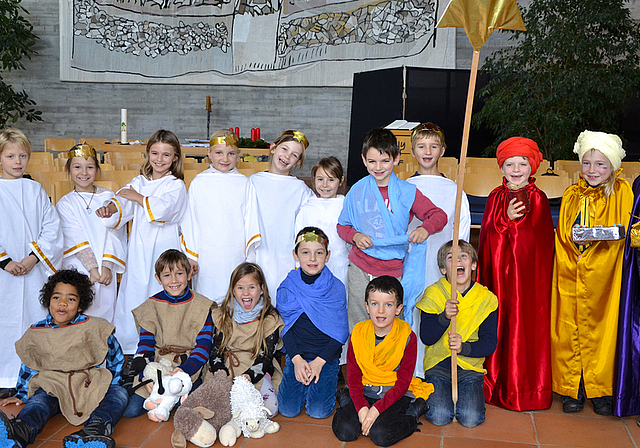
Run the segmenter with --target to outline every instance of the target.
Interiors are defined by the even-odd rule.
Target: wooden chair
[[[188,190],[190,184],[197,174],[198,174],[204,170],[186,170],[185,168],[184,173],[184,181]]]
[[[499,171],[496,158],[487,158],[471,157],[467,157],[466,161],[465,170],[466,173],[483,173],[489,171]]]
[[[626,177],[634,179],[640,175],[640,162],[630,161],[627,162],[623,161],[622,163],[623,173]]]
[[[68,180],[68,176],[66,172],[50,171],[35,171],[28,169],[32,167],[28,167],[27,172],[33,179],[40,183],[47,194],[52,200],[55,196],[55,182],[60,181],[64,181]]]
[[[556,198],[561,198],[565,190],[571,185],[571,181],[568,176],[550,176],[543,175],[539,176],[536,176],[536,186],[544,192],[549,199]]]
[[[93,185],[100,186],[106,188],[115,192],[119,190],[119,186],[113,181],[103,180],[96,180]]]
[[[96,151],[101,152],[102,150],[102,146],[103,144],[108,142],[108,139],[102,138],[80,138],[79,140],[78,138],[78,143],[82,143],[86,141],[86,143],[92,146]]]
[[[101,173],[99,180],[100,182],[104,181],[108,181],[113,182],[116,186],[115,191],[123,187],[131,181],[135,177],[139,174],[139,170],[115,170],[113,171],[106,171]]]
[[[569,178],[575,179],[575,174],[578,174],[578,178],[581,171],[581,165],[579,160],[556,160],[554,163],[554,169],[566,171],[568,174]]]
[[[74,189],[74,183],[70,180],[59,180],[54,183],[52,202],[54,205],[65,195],[70,192]]]
[[[238,161],[236,165],[236,166],[239,170],[240,168],[247,169],[253,169],[255,173],[256,172],[260,172],[269,170],[270,164],[269,162],[246,162]]]
[[[468,195],[483,197],[488,197],[491,191],[502,183],[502,173],[498,171],[498,174],[493,172],[481,173],[465,173],[463,187],[464,192]]]
[[[49,151],[62,152],[69,151],[76,143],[75,139],[69,138],[47,138],[44,143],[45,151]]]
[[[238,172],[248,177],[255,173],[255,170],[246,168],[237,168]]]
[[[104,156],[105,163],[112,164],[115,168],[115,170],[123,170],[136,169],[129,165],[137,165],[138,169],[144,163],[146,159],[144,153],[136,152],[107,152]]]
[[[38,164],[42,164],[53,165],[54,161],[53,154],[49,152],[32,152],[29,158],[29,163]]]

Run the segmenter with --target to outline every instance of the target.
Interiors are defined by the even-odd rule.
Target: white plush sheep
[[[179,400],[187,396],[191,389],[192,385],[191,378],[184,372],[180,371],[173,375],[167,375],[165,370],[171,371],[171,363],[163,358],[158,362],[152,362],[148,363],[144,370],[143,377],[154,380],[153,390],[149,397],[144,401],[144,408],[148,410],[148,417],[153,421],[159,422],[168,420],[170,412]],[[157,372],[161,373],[160,377]]]
[[[234,380],[231,390],[230,400],[231,404],[232,420],[220,429],[218,437],[223,446],[233,446],[241,433],[248,438],[261,438],[266,434],[275,433],[280,429],[280,425],[276,422],[272,422],[268,418],[271,414],[269,410],[265,407],[262,396],[249,380],[242,376],[238,376]]]

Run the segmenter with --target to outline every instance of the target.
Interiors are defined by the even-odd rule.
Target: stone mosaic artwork
[[[235,82],[252,85],[307,85],[311,86],[350,85],[354,72],[379,68],[412,65],[448,68],[455,59],[455,47],[448,29],[435,30],[439,7],[438,0],[387,0],[368,2],[361,0],[345,1],[327,0],[151,0],[60,0],[61,56],[61,79],[77,81],[146,82],[231,84]]]

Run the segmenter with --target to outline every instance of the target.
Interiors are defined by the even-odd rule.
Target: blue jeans
[[[458,399],[455,411],[455,417],[463,426],[471,428],[476,426],[485,421],[485,404],[483,386],[485,376],[479,373],[476,375],[470,375],[458,380]],[[435,425],[440,426],[446,425],[452,421],[454,417],[454,413],[451,389],[451,379],[425,373],[425,382],[433,384],[435,390],[429,397],[427,401],[429,408],[425,416],[427,420]]]
[[[301,383],[296,380],[294,366],[288,354],[286,357],[286,364],[278,393],[278,400],[279,412],[286,417],[295,417],[300,414],[306,402],[306,412],[310,417],[320,419],[327,418],[334,411],[336,402],[335,395],[337,388],[337,381],[340,368],[339,363],[339,358],[337,358],[330,364],[325,364],[322,369],[317,383],[313,382],[307,386]]]
[[[61,412],[60,410],[58,398],[47,394],[41,387],[27,401],[24,407],[19,413],[16,418],[25,423],[31,430],[30,439],[29,444],[34,443],[37,435],[42,431],[48,420]],[[123,387],[116,385],[110,385],[106,394],[98,406],[91,414],[89,418],[83,425],[95,422],[105,423],[110,422],[112,429],[122,416],[128,401],[128,395]]]

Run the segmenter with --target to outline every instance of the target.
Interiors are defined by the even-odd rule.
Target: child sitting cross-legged
[[[337,395],[340,406],[335,413],[332,424],[334,434],[342,441],[354,441],[362,434],[369,437],[377,446],[390,446],[416,432],[419,417],[427,410],[426,400],[434,387],[413,376],[417,350],[417,338],[408,324],[398,318],[403,308],[403,290],[399,280],[390,276],[381,276],[370,281],[365,290],[365,303],[370,319],[356,324],[351,335],[347,356],[347,386],[339,391]]]
[[[437,260],[441,273],[446,276],[427,288],[421,301],[416,305],[421,311],[420,337],[426,347],[424,360],[425,380],[433,384],[436,390],[428,399],[429,408],[426,414],[426,420],[441,427],[452,421],[454,417],[465,427],[474,427],[485,421],[485,411],[483,385],[486,372],[483,368],[484,359],[495,351],[497,342],[497,319],[498,299],[491,291],[473,280],[478,260],[477,252],[470,243],[459,239],[459,251],[455,271],[453,267],[452,241],[445,243],[438,251]],[[451,386],[451,354],[454,350],[457,354],[458,400],[454,410]],[[459,300],[451,298],[451,281],[455,281]],[[454,333],[450,328],[450,319],[457,315],[457,325]]]
[[[21,367],[15,396],[0,400],[0,406],[25,403],[16,418],[11,420],[0,410],[0,446],[23,448],[32,443],[50,418],[61,412],[72,425],[84,424],[84,428],[63,438],[64,447],[89,446],[100,448],[115,448],[115,442],[110,436],[115,425],[122,416],[128,400],[127,391],[120,385],[124,354],[114,334],[114,326],[101,318],[87,316],[83,314],[92,303],[94,295],[89,277],[74,270],[61,270],[51,276],[40,291],[40,303],[50,311],[46,318],[32,325],[14,346],[23,363]],[[106,368],[96,367],[106,360]]]
[[[210,308],[214,303],[207,298],[190,290],[188,283],[191,277],[191,266],[186,255],[175,249],[169,249],[162,253],[155,264],[156,278],[163,289],[132,311],[140,335],[137,350],[132,362],[133,370],[138,374],[134,379],[135,394],[131,396],[124,414],[126,418],[134,418],[145,412],[144,401],[151,394],[153,383],[147,383],[142,387],[138,386],[144,382],[143,373],[146,362],[165,358],[169,360],[174,368],[170,375],[182,371],[190,375],[193,382],[192,392],[203,382],[200,377],[203,367],[208,360],[212,342],[213,326]]]

